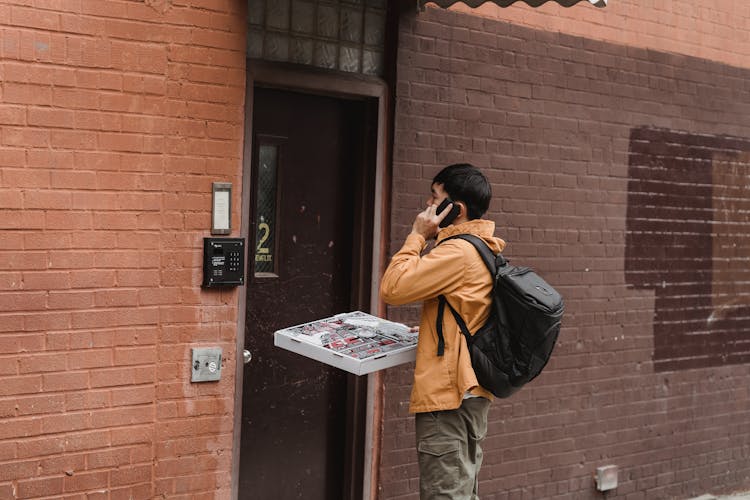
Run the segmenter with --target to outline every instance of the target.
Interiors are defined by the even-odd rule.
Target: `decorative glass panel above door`
[[[383,55],[385,24],[385,0],[248,0],[248,57],[252,58],[295,63],[348,72],[381,76],[383,69]]]

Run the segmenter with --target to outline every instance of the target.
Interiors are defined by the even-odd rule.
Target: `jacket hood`
[[[494,236],[495,228],[495,222],[490,220],[482,219],[474,219],[455,225],[451,225],[440,230],[437,237],[437,243],[449,237],[460,234],[470,234],[475,235],[483,239],[494,253],[500,253],[505,248],[506,242],[502,239]]]

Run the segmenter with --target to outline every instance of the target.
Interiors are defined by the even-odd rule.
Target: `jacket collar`
[[[501,238],[494,237],[495,225],[494,221],[481,219],[475,219],[456,225],[450,225],[439,232],[436,239],[436,245],[445,239],[460,234],[472,234],[480,237],[487,243],[492,251],[496,253],[502,252],[507,243]]]
[[[440,230],[436,239],[438,243],[444,239],[459,234],[472,234],[486,239],[490,239],[494,236],[495,226],[494,221],[483,219],[473,219],[457,225],[450,225]]]

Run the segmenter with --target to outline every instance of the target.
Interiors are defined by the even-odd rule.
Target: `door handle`
[[[252,359],[252,353],[248,350],[243,350],[243,362],[244,364],[248,364]]]

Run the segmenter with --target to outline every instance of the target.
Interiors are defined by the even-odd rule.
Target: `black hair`
[[[461,163],[446,166],[434,177],[433,183],[442,184],[443,189],[453,201],[461,201],[467,206],[467,217],[471,220],[480,218],[488,210],[492,194],[490,183],[482,172],[473,165],[466,163]]]

